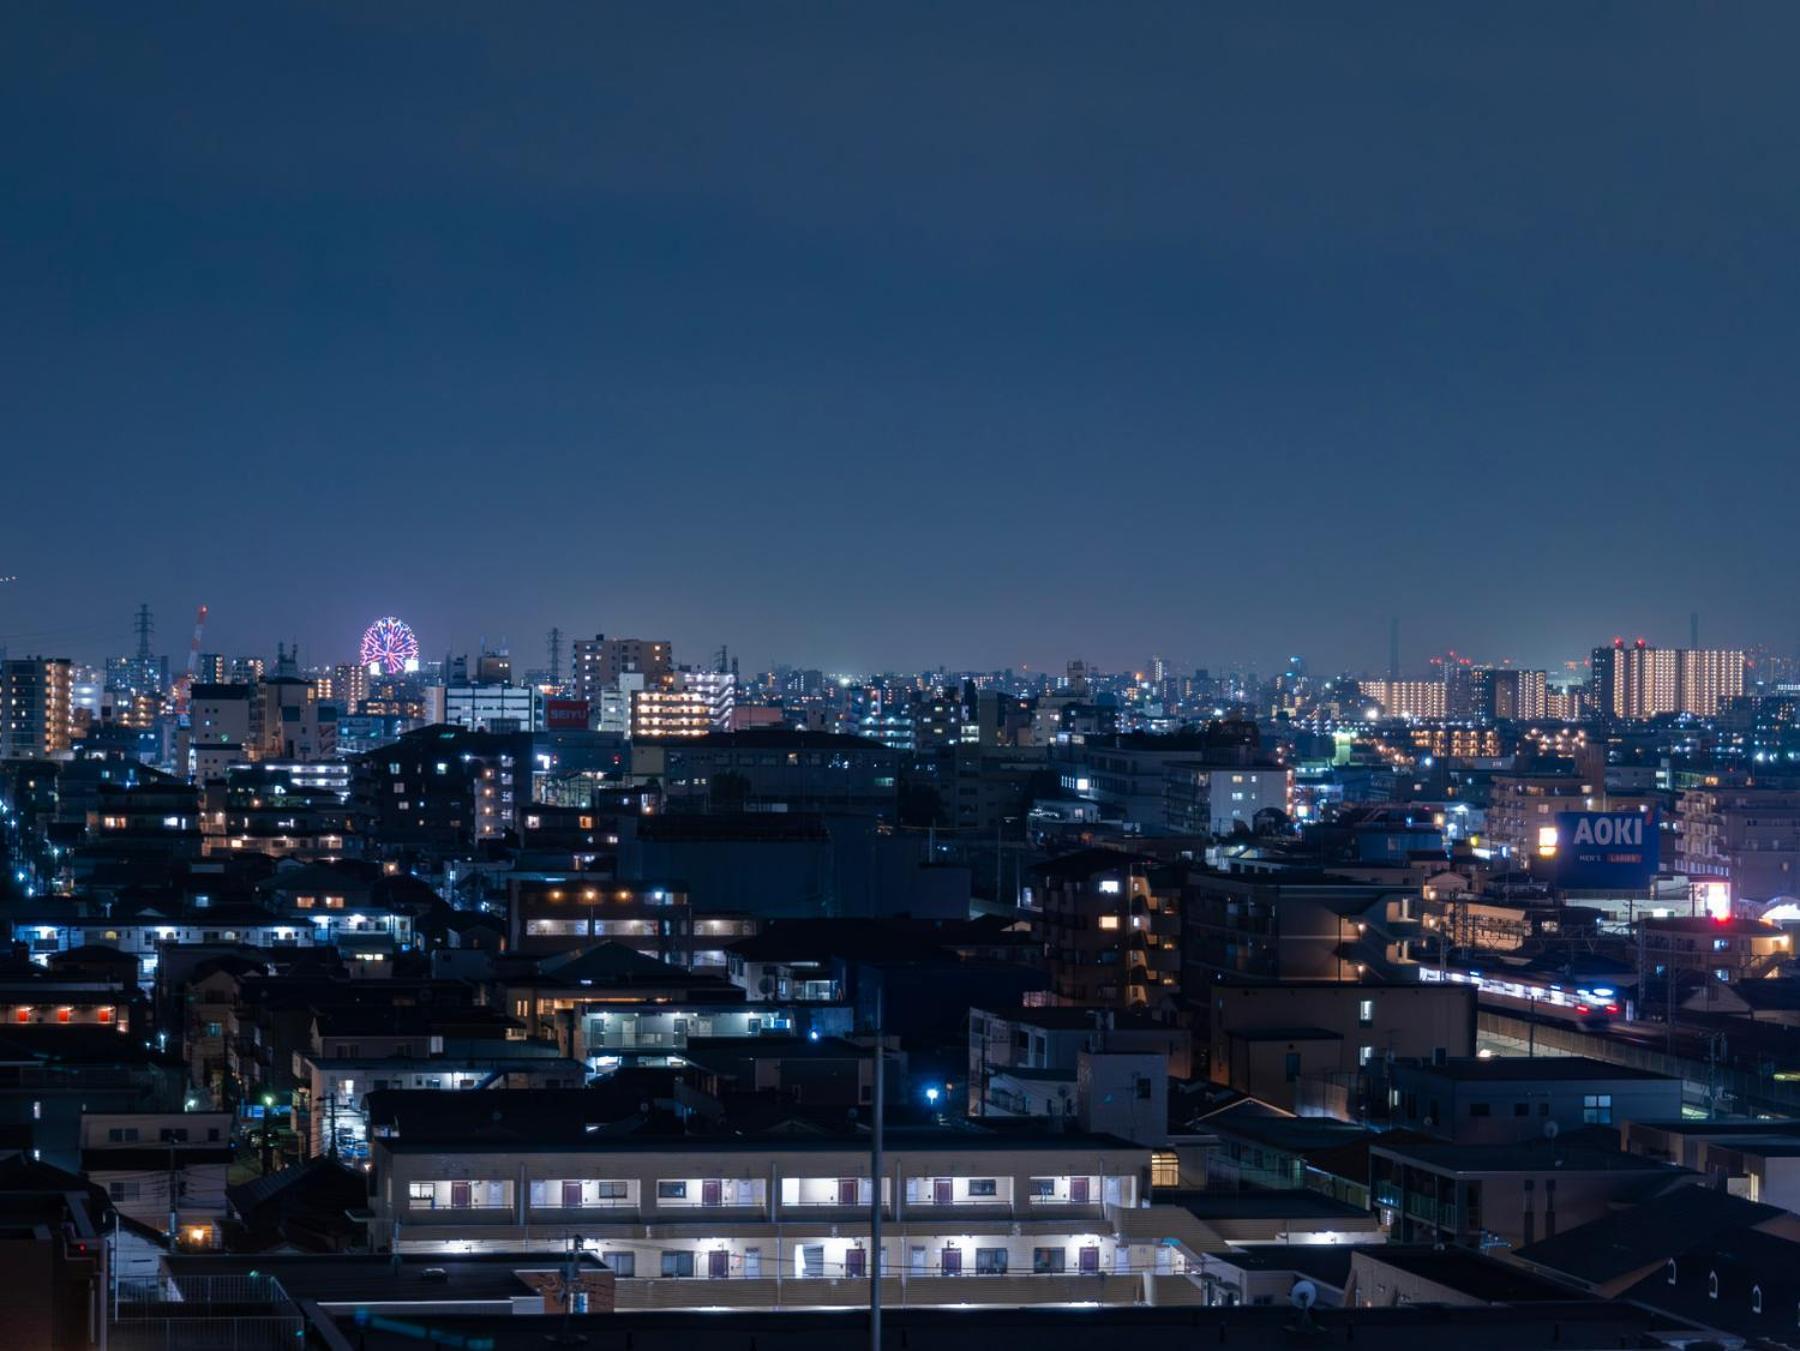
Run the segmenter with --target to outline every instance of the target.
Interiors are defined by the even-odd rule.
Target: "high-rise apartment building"
[[[672,645],[666,640],[648,640],[633,638],[610,639],[599,633],[592,639],[578,639],[572,644],[571,675],[574,697],[596,699],[600,691],[618,686],[621,675],[636,674],[644,676],[647,685],[672,672]]]
[[[1629,721],[1682,712],[1712,717],[1727,699],[1743,695],[1745,662],[1742,650],[1652,648],[1642,638],[1630,645],[1617,638],[1610,647],[1597,648],[1592,653],[1590,686],[1594,709],[1601,715]]]
[[[1476,716],[1493,721],[1528,720],[1545,719],[1549,714],[1547,675],[1545,671],[1496,667],[1476,668],[1474,674],[1474,712]]]
[[[1444,718],[1447,714],[1447,687],[1442,680],[1405,681],[1365,680],[1358,683],[1364,700],[1379,708],[1382,714],[1389,717]]]
[[[71,745],[72,693],[72,666],[69,659],[36,657],[7,661],[0,665],[0,759],[47,759],[68,752]]]
[[[736,703],[737,683],[735,674],[727,671],[683,671],[680,675],[687,688],[704,697],[707,703],[711,731],[726,731],[731,729],[732,713]]]
[[[684,673],[669,673],[631,693],[631,738],[650,739],[703,736],[714,730],[712,701],[708,690],[691,686],[683,677]]]
[[[1680,710],[1700,716],[1715,716],[1726,701],[1742,696],[1745,691],[1745,654],[1741,650],[1687,649],[1679,652]]]
[[[367,668],[358,664],[340,664],[334,668],[332,683],[332,697],[340,703],[346,711],[353,714],[360,712],[363,704],[370,696],[370,677]]]

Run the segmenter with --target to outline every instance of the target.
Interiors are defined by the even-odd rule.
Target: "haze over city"
[[[203,601],[223,641],[338,659],[374,614],[407,614],[433,651],[591,627],[668,632],[689,652],[727,642],[749,660],[856,670],[1141,664],[1152,650],[1204,665],[1270,668],[1294,650],[1327,667],[1384,668],[1389,614],[1401,614],[1409,660],[1449,648],[1551,667],[1618,633],[1677,643],[1698,608],[1711,642],[1792,644],[1800,614],[1788,576],[1786,505],[1800,483],[1794,357],[1797,91],[1780,63],[1800,20],[1785,7],[1511,5],[1474,14],[1400,2],[1368,11],[933,4],[882,14],[817,6],[537,7],[526,25],[479,6],[186,7],[173,14],[65,4],[15,7],[0,52],[0,160],[7,495],[34,508],[8,515],[0,630],[10,648],[100,655],[129,638],[128,612],[146,599],[173,630]]]

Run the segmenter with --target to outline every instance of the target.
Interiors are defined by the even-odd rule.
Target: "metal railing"
[[[120,1279],[112,1304],[108,1343],[116,1351],[276,1351],[297,1346],[304,1334],[304,1319],[275,1278],[261,1275],[229,1275]]]

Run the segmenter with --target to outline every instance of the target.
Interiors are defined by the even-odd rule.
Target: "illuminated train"
[[[1479,1007],[1514,1013],[1596,1032],[1629,1020],[1629,1006],[1622,990],[1601,980],[1591,983],[1555,982],[1514,972],[1488,973],[1481,970],[1421,966],[1420,980],[1431,983],[1463,983],[1477,986]]]

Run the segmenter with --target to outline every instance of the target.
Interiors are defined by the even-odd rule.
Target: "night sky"
[[[855,669],[1172,662],[1385,668],[1389,615],[1401,615],[1409,666],[1440,649],[1553,665],[1619,633],[1680,645],[1698,608],[1706,640],[1796,645],[1795,504],[1800,482],[1800,9],[1792,4],[839,4],[13,4],[0,15],[0,537],[0,642],[89,659],[129,648],[131,609],[149,600],[166,650],[182,652],[196,602],[213,607],[208,649],[257,653],[296,638],[306,662],[347,659],[365,622],[390,611],[412,621],[429,655],[509,639],[518,666],[538,665],[546,628],[672,638],[685,661],[727,642],[745,660]]]

